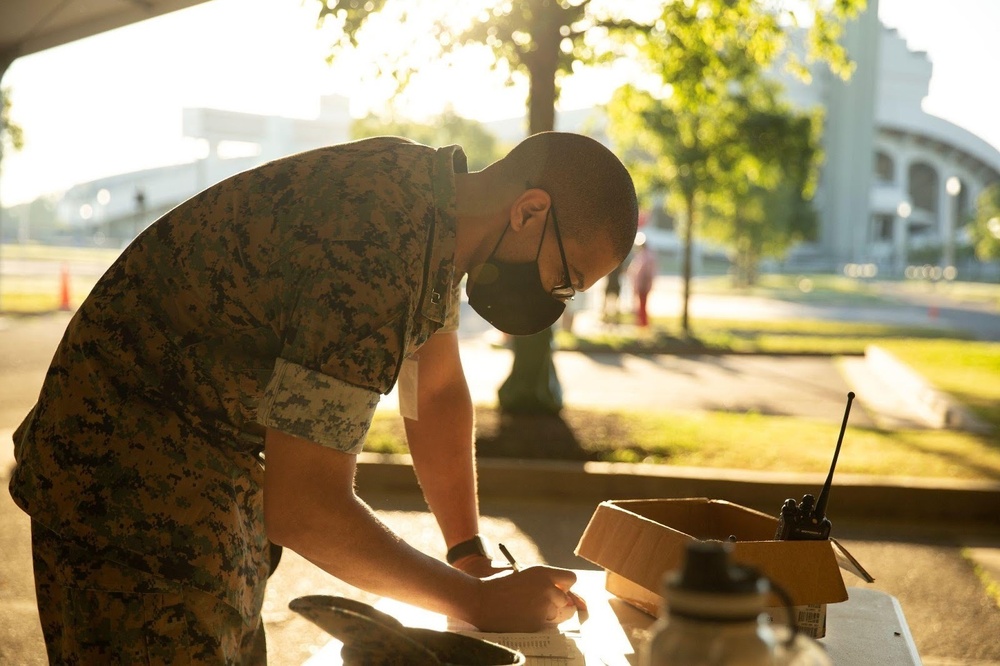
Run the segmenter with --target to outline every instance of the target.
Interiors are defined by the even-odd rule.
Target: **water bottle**
[[[652,627],[650,636],[640,648],[639,666],[773,666],[794,664],[798,666],[825,666],[831,663],[819,643],[793,632],[788,640],[778,639],[764,611],[772,587],[768,580],[754,569],[729,562],[732,546],[728,543],[693,541],[687,545],[684,565],[680,571],[665,576],[663,585],[664,611]]]

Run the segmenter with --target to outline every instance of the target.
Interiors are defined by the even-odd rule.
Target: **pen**
[[[498,543],[499,549],[513,569],[516,572],[520,571],[520,567],[510,552],[503,543]]]

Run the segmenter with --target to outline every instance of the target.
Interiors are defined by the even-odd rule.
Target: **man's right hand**
[[[578,597],[568,591],[576,581],[576,576],[572,571],[544,566],[533,566],[520,571],[503,573],[481,581],[478,607],[474,612],[472,623],[482,631],[499,632],[531,632],[560,623],[572,617],[577,610]]]

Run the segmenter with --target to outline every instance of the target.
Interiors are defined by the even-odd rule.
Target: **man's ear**
[[[547,217],[549,208],[551,204],[551,198],[547,192],[539,188],[531,188],[524,191],[515,201],[511,208],[510,215],[510,225],[515,231],[519,231],[532,221],[543,223]]]

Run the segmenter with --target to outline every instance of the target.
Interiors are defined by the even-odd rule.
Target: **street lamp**
[[[954,237],[960,214],[957,197],[961,193],[962,187],[960,179],[956,176],[952,176],[947,179],[945,186],[947,193],[951,198],[949,202],[950,211],[945,223],[945,234],[943,254],[943,268],[947,269],[954,266],[955,260],[954,254],[955,250],[954,245]]]
[[[897,270],[900,274],[904,273],[908,260],[909,231],[908,224],[908,219],[912,212],[912,208],[909,202],[904,200],[899,203],[896,210],[897,215],[896,222],[896,227],[894,235],[895,251],[898,263]]]

